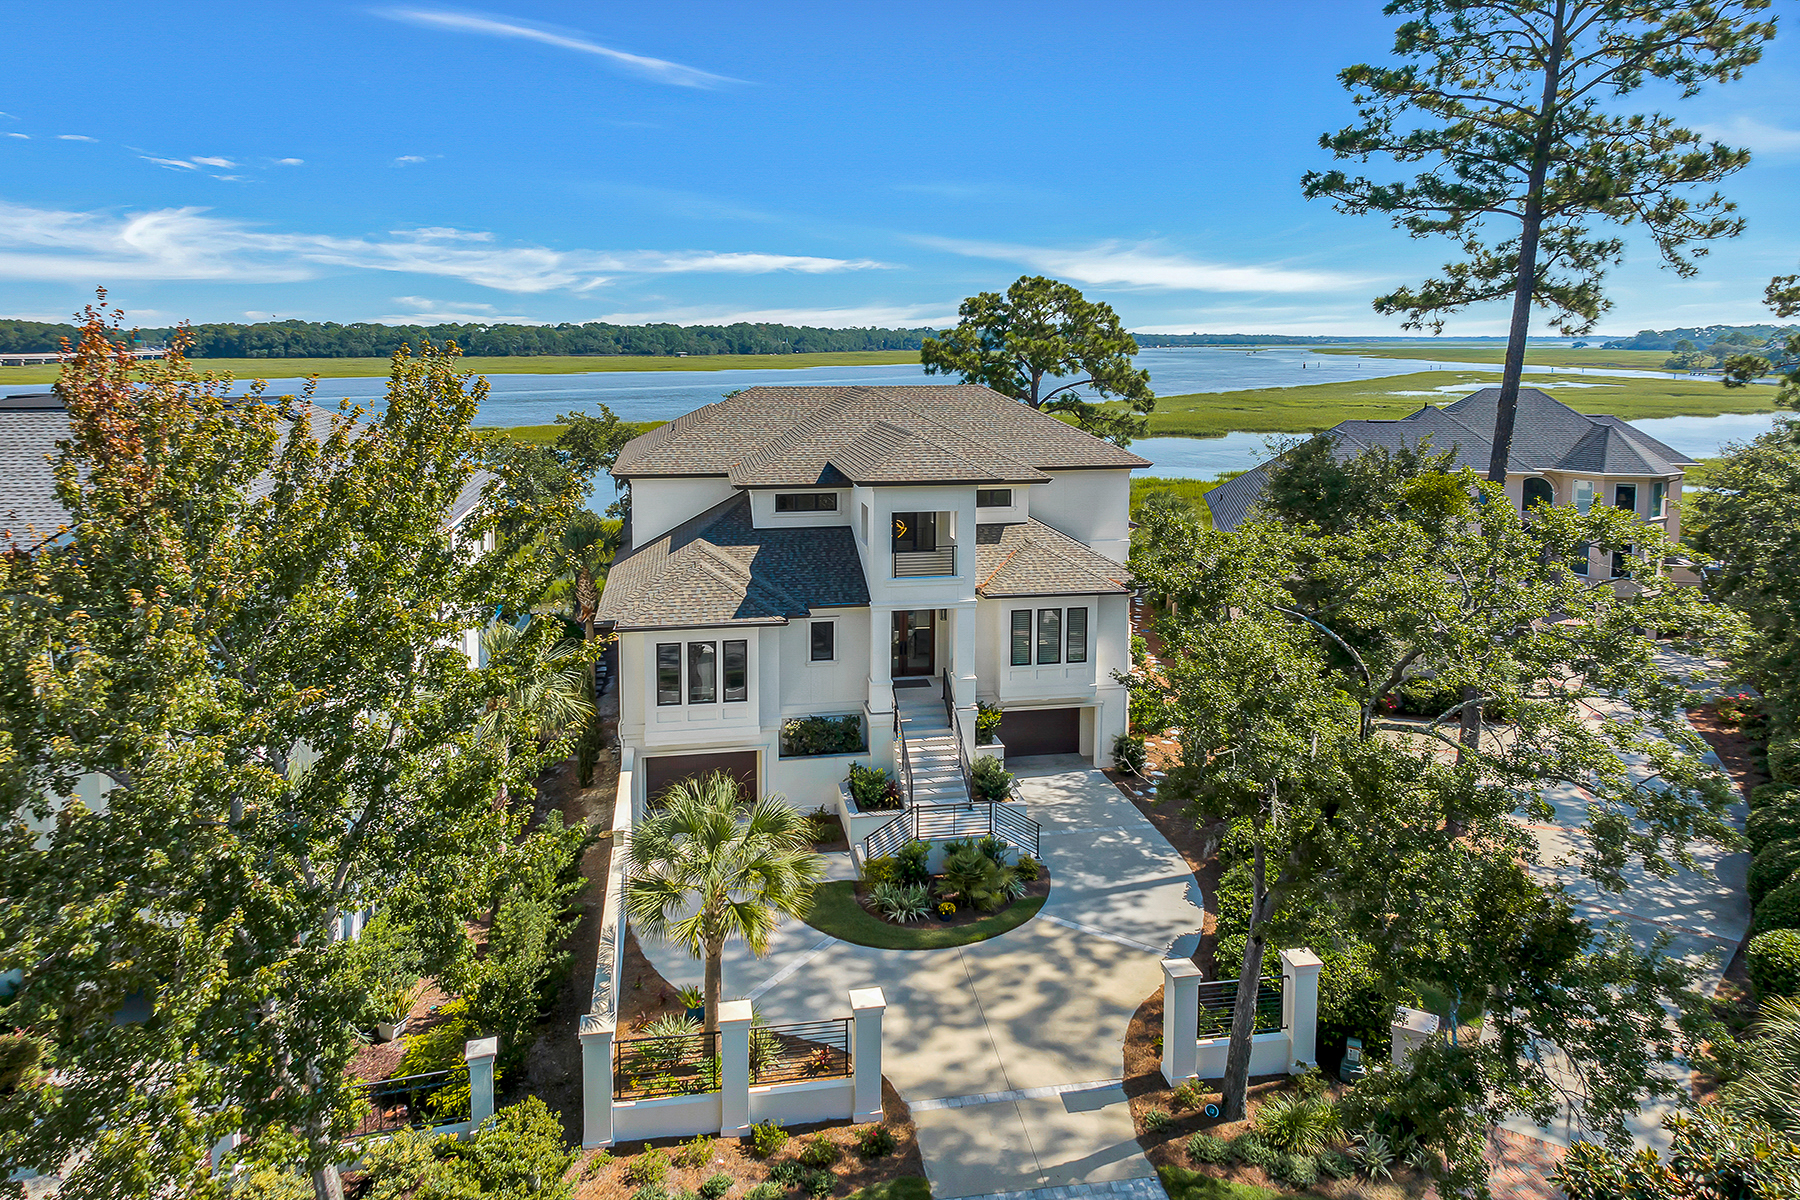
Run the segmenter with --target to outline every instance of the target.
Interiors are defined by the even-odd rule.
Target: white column
[[[579,1032],[583,1074],[583,1149],[591,1149],[609,1146],[613,1143],[613,1047],[616,1025],[613,1020],[584,1015]]]
[[[869,618],[871,623],[869,640],[870,650],[868,708],[871,713],[890,718],[893,710],[892,675],[892,610],[870,607]]]
[[[1161,1069],[1166,1081],[1173,1086],[1198,1075],[1198,988],[1202,978],[1199,968],[1188,958],[1162,959],[1163,986],[1163,1044]]]
[[[721,1101],[721,1137],[742,1137],[748,1135],[751,1126],[749,1098],[750,1079],[749,1058],[750,1029],[753,1017],[752,1003],[747,1000],[721,1002],[718,1006]]]
[[[1284,981],[1283,998],[1283,1028],[1289,1037],[1290,1073],[1297,1071],[1296,1063],[1310,1068],[1317,1065],[1316,1053],[1319,975],[1323,961],[1309,949],[1298,948],[1279,951]]]
[[[466,1041],[465,1046],[465,1060],[468,1069],[470,1085],[470,1111],[471,1129],[477,1127],[494,1114],[494,1097],[495,1085],[494,1066],[497,1053],[497,1037]]]
[[[849,997],[853,1013],[853,1048],[854,1108],[850,1118],[853,1122],[873,1122],[882,1120],[882,1025],[886,1003],[883,991],[879,987],[850,990]]]

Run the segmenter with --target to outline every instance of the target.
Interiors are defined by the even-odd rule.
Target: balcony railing
[[[956,572],[954,545],[930,551],[903,551],[893,552],[893,578],[907,578],[941,576],[954,576]]]

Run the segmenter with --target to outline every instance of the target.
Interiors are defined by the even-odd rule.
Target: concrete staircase
[[[967,804],[970,799],[960,768],[955,733],[949,722],[941,694],[942,680],[933,680],[928,687],[901,688],[896,690],[902,733],[913,774],[913,803],[918,804]]]

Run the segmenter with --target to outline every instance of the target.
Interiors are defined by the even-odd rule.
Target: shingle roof
[[[69,437],[69,417],[59,398],[53,392],[0,398],[0,546],[35,546],[54,536],[69,522],[69,515],[55,496],[52,463],[58,453],[56,443]],[[454,525],[474,508],[487,484],[496,477],[486,471],[475,470],[451,505],[450,520]],[[324,438],[336,413],[313,404],[304,407],[313,436]],[[246,492],[254,500],[272,493],[274,481],[266,475],[252,481]]]
[[[977,526],[977,593],[984,597],[1120,593],[1127,590],[1124,567],[1039,521],[1029,520],[1021,523],[981,525]]]
[[[1611,475],[1672,476],[1694,461],[1612,415],[1583,415],[1536,388],[1520,388],[1508,471],[1529,475],[1548,470],[1580,471]],[[1339,458],[1351,458],[1376,445],[1392,449],[1415,445],[1428,438],[1434,451],[1454,450],[1452,465],[1487,472],[1499,387],[1477,391],[1440,409],[1428,405],[1399,420],[1351,420],[1332,428]],[[1205,497],[1216,528],[1232,529],[1243,523],[1267,485],[1266,463],[1210,490]]]
[[[612,472],[618,477],[721,475],[740,487],[819,486],[842,482],[903,483],[953,480],[969,482],[1042,482],[1044,470],[1128,469],[1150,465],[1146,460],[981,385],[911,385],[882,387],[756,387],[687,414],[626,444]]]
[[[850,528],[839,526],[757,529],[752,525],[749,497],[737,494],[618,559],[610,570],[601,598],[597,619],[624,629],[784,623],[790,618],[806,616],[813,608],[868,605],[869,595]]]

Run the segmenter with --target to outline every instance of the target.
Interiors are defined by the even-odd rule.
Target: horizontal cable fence
[[[614,1095],[617,1100],[647,1099],[668,1096],[714,1092],[720,1089],[719,1033],[695,1030],[619,1039],[614,1041]]]
[[[356,1138],[433,1125],[462,1122],[470,1120],[470,1092],[466,1072],[445,1070],[359,1084],[357,1090],[369,1104],[369,1110],[348,1136]]]
[[[837,1018],[822,1021],[753,1025],[750,1032],[750,1071],[752,1084],[760,1085],[834,1078],[849,1078],[852,1074],[851,1018]]]
[[[1238,990],[1238,980],[1220,980],[1200,983],[1199,988],[1199,1007],[1197,1036],[1201,1039],[1230,1037],[1233,1014]],[[1262,981],[1257,988],[1252,1033],[1278,1032],[1282,1028],[1283,1006],[1283,983]]]

